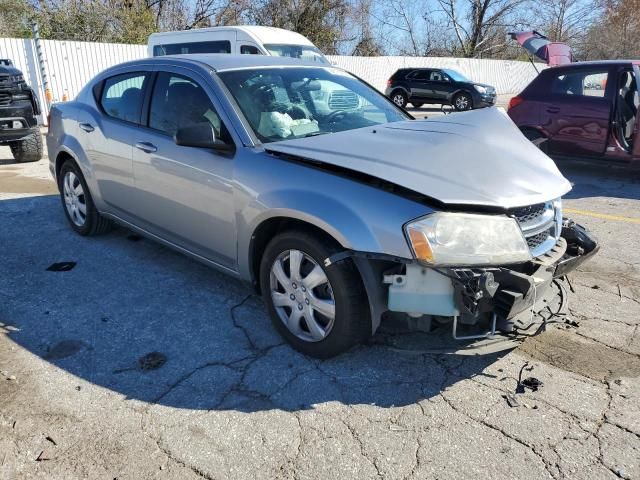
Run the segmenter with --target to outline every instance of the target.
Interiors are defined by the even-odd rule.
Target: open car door
[[[528,53],[543,61],[549,66],[557,66],[572,63],[573,60],[571,48],[566,44],[558,42],[552,42],[545,36],[534,30],[535,31],[515,32],[508,33],[512,39],[516,40]]]
[[[632,154],[632,162],[636,164],[636,165],[640,165],[640,121],[638,118],[638,105],[636,105],[636,117],[634,133],[633,141]],[[633,64],[633,70],[636,81],[636,88],[638,91],[638,95],[639,96],[635,97],[640,99],[640,64]]]

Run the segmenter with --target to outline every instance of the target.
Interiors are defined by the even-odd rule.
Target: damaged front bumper
[[[455,338],[480,338],[492,335],[497,329],[509,332],[524,326],[523,318],[532,319],[531,313],[536,303],[544,298],[555,279],[562,277],[579,266],[598,251],[599,245],[581,225],[565,220],[559,240],[549,252],[523,264],[480,268],[450,267],[435,268],[421,265],[416,262],[405,265],[402,274],[385,275],[385,283],[389,283],[388,296],[388,310],[396,312],[403,312],[416,318],[425,315],[453,318],[453,334]],[[462,337],[457,335],[457,324],[474,325],[487,318],[491,325],[489,333]]]

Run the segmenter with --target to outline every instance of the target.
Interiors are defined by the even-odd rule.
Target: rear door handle
[[[87,123],[80,123],[79,126],[84,131],[89,133],[94,131],[94,127],[91,124]]]
[[[135,147],[147,153],[152,153],[157,151],[157,147],[154,145],[148,142],[136,142]]]
[[[560,110],[560,108],[556,107],[548,107],[547,110],[548,113],[558,113]]]

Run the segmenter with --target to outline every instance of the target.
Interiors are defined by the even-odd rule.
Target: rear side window
[[[160,45],[155,45],[153,49],[153,56],[175,55],[182,54],[213,53],[222,53],[231,54],[231,42],[226,40],[224,41],[209,41],[201,42],[179,43]]]
[[[608,70],[601,70],[599,71],[581,71],[564,73],[553,77],[552,82],[552,93],[557,95],[603,97],[608,77]]]
[[[160,72],[157,77],[152,95],[149,114],[149,127],[173,136],[179,128],[203,124],[207,124],[213,128],[217,138],[228,143],[232,141],[228,133],[207,94],[200,85],[191,79],[181,75],[165,72]]]
[[[425,70],[418,70],[411,73],[410,77],[411,79],[416,80],[429,80],[430,72],[431,71]]]
[[[147,73],[135,72],[111,77],[105,80],[100,99],[100,104],[103,110],[108,116],[122,120],[139,124],[141,108],[143,100],[143,86],[147,77]]]
[[[250,45],[242,45],[240,51],[241,54],[260,54],[260,52],[257,47]]]

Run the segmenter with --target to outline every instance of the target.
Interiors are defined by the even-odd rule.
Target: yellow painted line
[[[640,224],[640,218],[629,217],[616,215],[606,214],[597,212],[568,208],[563,208],[563,212],[586,216],[590,217],[623,222],[629,223]]]

